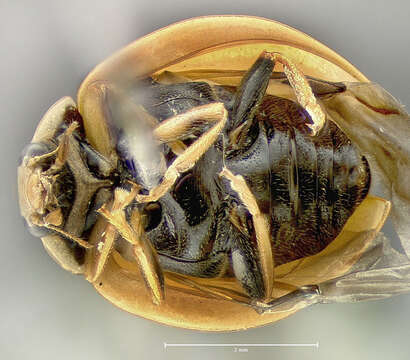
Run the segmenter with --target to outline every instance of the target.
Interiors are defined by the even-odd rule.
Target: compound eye
[[[54,150],[55,146],[54,148],[50,145],[43,143],[29,143],[23,150],[20,157],[19,162],[21,164],[25,161],[36,156],[40,156],[49,153]]]

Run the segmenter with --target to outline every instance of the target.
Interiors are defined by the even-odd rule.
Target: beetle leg
[[[241,144],[237,141],[241,142],[243,138],[238,138],[239,133],[244,133],[244,139],[246,136],[247,131],[242,127],[249,129],[253,121],[257,109],[265,95],[266,90],[269,83],[270,77],[274,67],[274,63],[270,57],[263,52],[249,70],[244,75],[234,97],[234,102],[232,108],[232,124],[228,127],[229,135],[229,139],[232,146],[241,147]]]
[[[160,123],[157,119],[147,112],[142,106],[138,105],[134,105],[133,104],[135,113],[138,119],[145,122],[147,125],[154,129],[155,127],[157,130]],[[174,153],[174,154],[179,155],[183,153],[186,149],[186,145],[180,140],[177,140],[173,141],[167,142],[169,146]]]
[[[276,62],[283,65],[285,74],[290,84],[294,91],[299,104],[307,110],[313,122],[305,124],[311,131],[312,136],[316,135],[324,125],[326,119],[323,111],[317,102],[308,81],[300,70],[288,58],[278,53],[268,52],[264,51],[259,57],[250,69],[244,75],[236,93],[232,111],[232,123],[229,129],[229,147],[235,150],[244,148],[244,144],[248,139],[248,135],[253,124],[255,114],[264,97]]]
[[[251,307],[260,314],[270,314],[280,312],[294,312],[303,308],[311,304],[317,303],[319,300],[321,295],[319,285],[304,285],[293,291],[287,294],[272,300],[267,303],[258,301],[251,302],[249,306]]]
[[[294,90],[297,99],[299,103],[310,115],[313,123],[311,124],[306,124],[306,126],[310,128],[312,136],[315,136],[324,126],[326,119],[325,114],[319,104],[318,104],[310,86],[307,80],[303,74],[291,60],[279,53],[269,52],[265,52],[266,56],[270,57],[273,61],[277,61],[283,65],[285,74],[290,84]]]
[[[212,127],[201,136],[181,154],[177,157],[165,173],[162,181],[158,186],[151,189],[148,195],[142,195],[138,194],[136,198],[138,202],[147,202],[156,201],[160,198],[170,189],[177,179],[180,174],[187,171],[192,168],[203,154],[214,144],[224,127],[226,123],[228,115],[227,111],[222,103],[213,103],[197,107],[185,113],[177,115],[161,123],[154,131],[154,136],[161,142],[175,142],[212,123],[216,123]]]
[[[118,235],[116,228],[110,221],[106,226],[100,240],[96,245],[94,260],[91,268],[91,272],[89,275],[89,281],[94,282],[99,278],[104,268],[113,249],[115,241]],[[123,209],[132,202],[137,190],[132,190],[129,197],[126,197],[126,191],[117,187],[114,193],[114,199],[109,212],[104,205],[97,211],[105,217],[116,216],[121,218]]]
[[[63,230],[51,222],[48,222],[49,219],[46,217],[45,219],[41,219],[37,217],[32,217],[31,216],[30,221],[33,225],[35,225],[49,229],[61,235],[65,238],[69,239],[80,246],[86,249],[91,249],[92,245],[86,241],[70,233]]]
[[[246,297],[243,294],[232,289],[225,289],[215,286],[202,284],[195,280],[176,273],[166,273],[167,282],[170,281],[183,285],[188,286],[210,297],[231,302],[252,308],[259,314],[267,314],[296,311],[310,304],[317,302],[320,295],[320,290],[318,285],[306,285],[295,289],[294,286],[284,283],[276,283],[282,286],[288,287],[291,291],[287,294],[266,302],[262,302],[258,300],[253,300]],[[172,286],[172,283],[168,285]]]
[[[59,170],[66,162],[69,155],[70,139],[71,138],[73,133],[76,129],[78,127],[78,123],[77,122],[73,122],[68,128],[61,136],[59,140],[59,144],[57,148],[56,159],[50,170]]]
[[[73,122],[64,133],[60,136],[57,147],[53,150],[47,153],[40,155],[31,157],[28,161],[27,164],[28,167],[34,167],[38,164],[48,159],[53,156],[57,156],[54,163],[47,172],[47,175],[55,173],[58,170],[63,166],[66,160],[67,156],[68,140],[70,136],[75,130],[78,126],[77,122]]]
[[[231,214],[230,219],[233,225],[230,230],[230,238],[231,246],[230,251],[232,267],[235,276],[243,288],[251,299],[258,299],[262,301],[267,301],[270,297],[267,293],[265,285],[261,260],[259,256],[259,252],[255,243],[257,243],[256,234],[251,224],[247,221],[248,212],[245,206],[241,205],[231,210]]]
[[[108,223],[105,228],[100,240],[96,245],[94,251],[92,261],[89,272],[87,278],[92,283],[96,282],[102,273],[108,260],[109,256],[113,250],[114,244],[118,234],[115,228],[112,224]],[[99,211],[101,214],[101,209]]]
[[[105,206],[99,209],[99,213],[107,219],[109,223],[105,232],[104,239],[97,246],[97,250],[101,253],[96,263],[93,279],[96,280],[101,273],[111,251],[113,247],[116,235],[114,230],[133,246],[133,251],[147,286],[151,292],[153,303],[158,304],[164,300],[164,285],[163,274],[159,264],[157,255],[154,249],[144,234],[140,212],[136,208],[132,213],[129,222],[127,221],[124,209],[133,201],[138,190],[138,186],[133,186],[130,192],[121,188],[115,188],[114,200],[110,210],[106,210]]]
[[[179,284],[191,287],[198,290],[203,293],[207,294],[209,296],[215,298],[234,302],[249,306],[251,303],[249,298],[238,292],[231,290],[221,289],[220,287],[216,287],[199,283],[199,282],[180,274],[176,273],[167,272],[166,277],[167,280],[171,280]]]
[[[272,294],[273,284],[274,266],[271,243],[271,239],[268,220],[265,215],[266,214],[261,213],[255,198],[248,186],[244,178],[240,175],[235,175],[228,169],[225,166],[219,175],[222,176],[229,180],[232,188],[238,195],[240,199],[252,216],[256,237],[257,246],[259,254],[260,266],[262,271],[262,275],[265,292],[265,296],[264,300],[269,300]],[[242,256],[238,258],[238,267],[243,261],[243,254],[238,254]],[[233,259],[234,265],[235,267],[235,259]]]
[[[27,166],[30,167],[35,167],[37,164],[42,162],[53,156],[56,156],[54,163],[46,173],[48,175],[56,173],[65,163],[67,159],[68,153],[69,141],[70,137],[75,130],[78,126],[78,122],[73,122],[65,131],[59,138],[57,147],[53,150],[45,154],[40,155],[31,157],[28,161]]]

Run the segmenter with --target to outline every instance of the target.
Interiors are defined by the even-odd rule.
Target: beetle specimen
[[[275,23],[259,19],[231,17],[210,17],[179,24],[144,38],[96,68],[80,87],[78,106],[69,98],[62,99],[41,122],[19,168],[19,188],[22,213],[34,233],[41,237],[47,250],[65,268],[75,273],[83,273],[105,297],[126,310],[173,325],[210,330],[237,329],[273,321],[313,302],[326,301],[323,290],[332,288],[332,280],[347,273],[369,246],[384,221],[390,205],[386,201],[367,195],[374,175],[372,160],[360,139],[334,119],[341,108],[333,103],[350,92],[349,85],[335,80],[366,80],[359,72],[329,50],[296,32],[290,35],[294,44],[301,36],[305,47],[273,45],[269,40],[275,32],[292,32]],[[322,69],[309,73],[309,57],[302,71],[299,57],[301,51],[323,53]],[[210,26],[209,44],[186,42],[187,28],[199,31]],[[405,113],[392,107],[374,106],[360,93],[356,98],[376,113],[400,115],[406,122]],[[231,45],[244,39],[239,29],[239,19],[245,22],[254,39],[263,34],[265,43],[247,38],[249,44]],[[223,23],[238,27],[234,35],[226,35],[221,47],[218,41]],[[228,319],[222,325],[213,320],[214,306],[221,306]],[[143,62],[144,46],[159,56]],[[362,221],[371,207],[374,211],[371,220]],[[333,78],[322,76],[331,71]],[[206,304],[199,312],[197,304]],[[181,37],[173,40],[176,31]]]

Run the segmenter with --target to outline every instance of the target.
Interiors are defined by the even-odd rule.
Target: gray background
[[[282,1],[274,0],[225,2],[221,0],[193,1],[149,1],[145,0],[123,1],[10,1],[0,0],[0,86],[2,178],[0,210],[2,241],[0,260],[0,359],[112,359],[163,358],[186,359],[194,356],[198,358],[236,358],[339,359],[408,359],[410,355],[410,294],[370,303],[346,304],[314,306],[276,324],[238,333],[211,334],[171,328],[132,316],[114,307],[97,294],[87,282],[62,270],[47,256],[39,241],[27,232],[19,215],[17,204],[16,167],[20,151],[31,137],[38,121],[50,105],[64,95],[74,96],[81,81],[91,69],[114,51],[146,33],[180,20],[199,15],[224,13],[256,15],[278,20],[306,32],[346,57],[371,79],[380,83],[406,105],[410,105],[408,65],[409,59],[410,6],[408,1]],[[220,342],[320,343],[319,349],[294,348],[250,349],[248,354],[233,353],[232,349],[163,349],[163,342]]]

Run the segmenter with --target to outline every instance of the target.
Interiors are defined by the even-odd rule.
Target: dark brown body
[[[315,254],[323,249],[339,234],[347,220],[368,192],[370,177],[367,161],[360,155],[355,147],[336,125],[328,121],[321,133],[314,137],[309,135],[305,125],[309,120],[306,111],[297,104],[289,100],[272,96],[264,96],[257,109],[239,133],[236,144],[227,140],[238,112],[235,100],[235,89],[209,85],[203,82],[163,85],[153,82],[145,89],[144,106],[150,114],[161,121],[194,107],[221,100],[230,113],[230,122],[222,140],[209,149],[191,171],[182,175],[171,191],[156,203],[147,205],[144,210],[148,220],[146,229],[148,236],[159,254],[161,266],[167,270],[202,277],[212,277],[232,272],[232,252],[239,251],[252,279],[241,283],[252,296],[261,296],[255,288],[262,286],[258,271],[259,267],[253,225],[249,214],[225,180],[218,176],[223,165],[245,178],[263,213],[267,214],[270,221],[275,266],[303,257]],[[168,163],[173,161],[174,155],[165,147]],[[188,145],[196,138],[191,137],[183,141]]]

